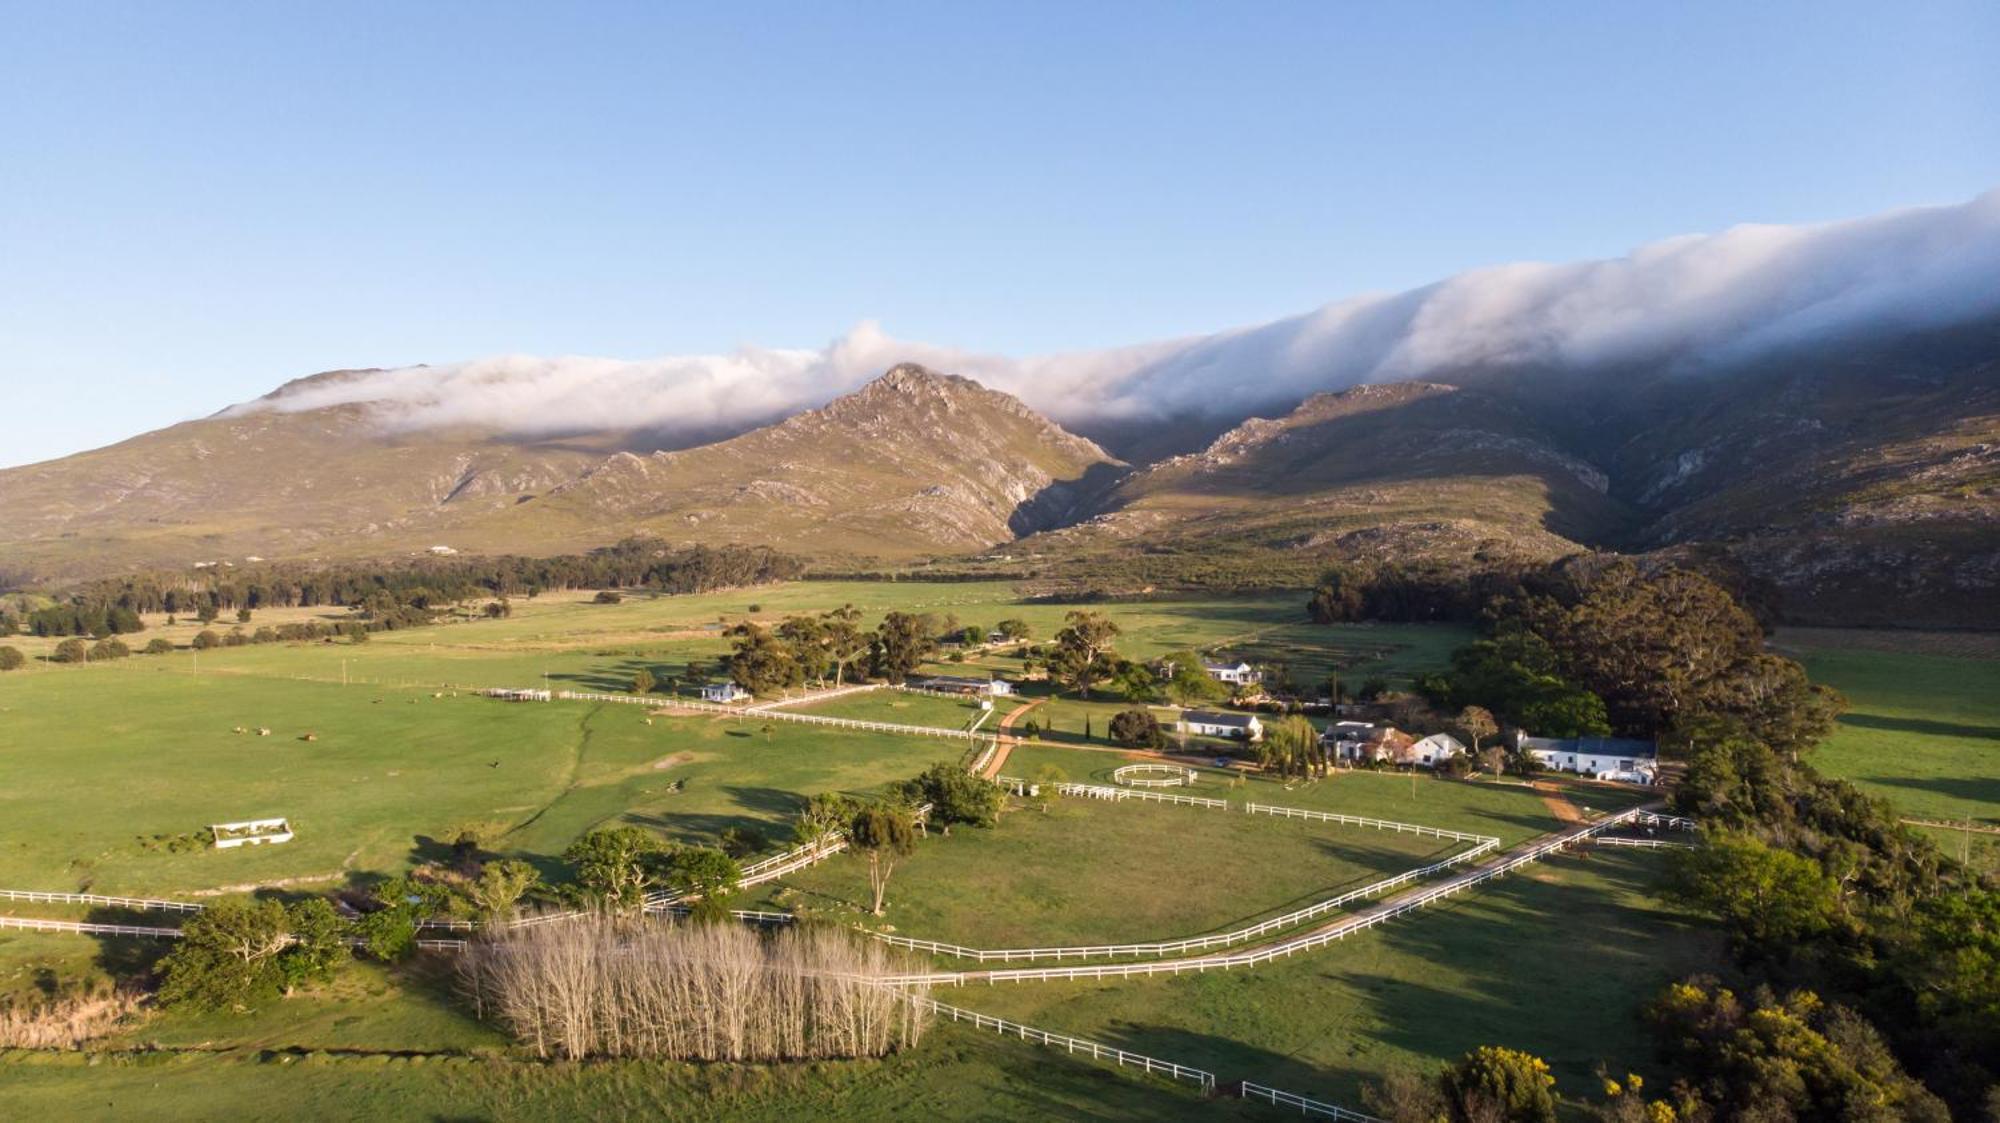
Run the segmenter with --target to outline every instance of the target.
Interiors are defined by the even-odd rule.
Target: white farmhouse
[[[1436,767],[1449,759],[1464,755],[1466,750],[1464,745],[1448,734],[1436,733],[1418,740],[1411,748],[1413,763],[1428,767]]]
[[[1567,738],[1542,738],[1522,735],[1517,738],[1518,747],[1529,754],[1545,768],[1589,776],[1596,779],[1649,785],[1655,782],[1658,768],[1657,745],[1647,740],[1593,737]]]
[[[1244,740],[1252,742],[1260,741],[1263,734],[1262,724],[1254,714],[1240,714],[1217,711],[1189,710],[1183,712],[1176,728],[1180,732],[1209,736]]]
[[[1245,662],[1239,660],[1235,663],[1203,662],[1203,669],[1209,676],[1219,682],[1231,685],[1250,685],[1261,681],[1261,674]]]
[[[718,683],[706,683],[701,688],[701,696],[704,701],[722,704],[728,704],[750,698],[751,694],[733,681]]]

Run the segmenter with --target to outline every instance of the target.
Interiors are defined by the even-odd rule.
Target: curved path
[[[987,767],[980,773],[984,778],[993,779],[999,777],[1013,746],[1020,742],[1008,733],[1021,718],[1036,707],[1042,704],[1045,699],[1035,699],[1018,706],[1003,717],[996,729],[998,747]]]

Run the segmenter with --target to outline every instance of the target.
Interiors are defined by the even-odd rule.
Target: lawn
[[[830,1062],[796,1066],[609,1062],[575,1065],[456,1055],[345,1053],[316,1048],[293,1051],[216,1043],[203,1049],[109,1054],[0,1053],[0,1114],[22,1119],[204,1121],[224,1118],[310,1120],[448,1120],[563,1121],[601,1117],[784,1122],[805,1119],[1009,1120],[1046,1118],[1143,1121],[1192,1115],[1225,1120],[1267,1118],[1266,1112],[1232,1099],[1202,1102],[1193,1091],[968,1027],[941,1024],[918,1049],[878,1061]]]
[[[1497,781],[1450,780],[1422,772],[1378,772],[1367,770],[1337,770],[1326,779],[1305,783],[1196,765],[1197,784],[1175,792],[1408,822],[1498,837],[1508,846],[1561,828],[1562,823],[1539,793],[1512,779]],[[1012,750],[1004,769],[1008,776],[1032,779],[1045,764],[1057,767],[1072,781],[1110,784],[1112,769],[1134,760],[1152,758],[1122,750],[1023,745]],[[1612,812],[1659,796],[1644,790],[1557,780],[1581,810]]]
[[[1826,774],[1848,779],[1872,794],[1886,798],[1911,817],[2000,826],[2000,656],[1987,646],[1924,633],[1861,636],[1834,630],[1794,629],[1779,633],[1779,642],[1804,663],[1813,678],[1842,690],[1851,705],[1834,734],[1811,754],[1810,762]]]
[[[889,890],[887,913],[879,920],[870,917],[866,860],[845,854],[785,879],[769,901],[848,922],[864,922],[909,936],[987,948],[1024,947],[1166,940],[1238,927],[1434,861],[1461,846],[1409,835],[1152,803],[1056,800],[1047,813],[1026,808],[1005,814],[995,828],[956,827],[948,837],[933,834],[896,868]]]
[[[175,892],[316,876],[330,881],[403,870],[415,859],[434,857],[466,830],[497,850],[545,859],[593,826],[620,819],[648,824],[678,838],[711,842],[724,828],[754,826],[782,842],[805,795],[822,790],[868,791],[959,754],[951,745],[924,739],[851,734],[804,725],[704,718],[649,719],[640,708],[581,703],[505,704],[457,692],[331,683],[263,675],[162,673],[138,661],[1,681],[8,783],[0,789],[0,819],[10,827],[0,846],[0,886],[132,894]],[[288,816],[298,837],[279,845],[217,851],[189,844],[188,837],[210,823],[276,815]]]
[[[822,702],[784,706],[787,711],[863,720],[958,730],[966,727],[982,712],[977,701],[955,697],[944,697],[899,690],[880,689],[845,695]],[[1000,715],[1012,706],[1010,699],[1000,698],[994,704],[999,713],[986,719],[988,724],[997,725]]]
[[[964,1002],[978,1009],[1352,1106],[1360,1106],[1360,1084],[1397,1064],[1445,1062],[1478,1045],[1502,1043],[1545,1057],[1567,1096],[1596,1096],[1595,1065],[1657,1076],[1639,1010],[1667,981],[1722,964],[1721,939],[1654,900],[1664,860],[1657,852],[1597,852],[1558,858],[1395,923],[1369,930],[1326,949],[1245,971],[1126,980],[984,987],[965,991]]]

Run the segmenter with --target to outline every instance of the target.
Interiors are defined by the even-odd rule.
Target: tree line
[[[218,614],[265,607],[369,606],[371,617],[398,626],[424,621],[441,608],[490,598],[531,597],[543,592],[583,588],[633,588],[681,595],[794,579],[805,572],[802,560],[767,548],[734,545],[674,547],[650,538],[632,538],[584,553],[543,558],[513,556],[428,557],[388,563],[362,562],[325,564],[262,562],[231,569],[212,568],[191,572],[151,572],[85,583],[66,595],[60,603],[18,618],[12,613],[0,620],[0,627],[26,627],[42,635],[109,635],[138,630],[137,613],[166,613],[215,619]]]

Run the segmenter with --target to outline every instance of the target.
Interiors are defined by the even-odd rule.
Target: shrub
[[[101,982],[80,988],[66,988],[50,996],[24,996],[0,1003],[0,1048],[37,1049],[78,1049],[89,1041],[109,1035],[140,1006],[141,994]]]
[[[81,638],[72,638],[61,641],[56,647],[50,658],[53,663],[80,663],[86,661],[88,654],[88,646]]]
[[[25,665],[27,659],[20,650],[11,646],[0,646],[0,671],[9,671],[18,669]]]
[[[94,662],[126,658],[131,655],[131,650],[124,642],[115,638],[108,638],[90,646],[89,659]]]
[[[175,650],[174,643],[162,637],[156,637],[148,642],[144,649],[144,653],[151,655],[167,654]]]
[[[1159,748],[1165,744],[1165,737],[1156,718],[1146,710],[1130,709],[1119,713],[1112,718],[1109,729],[1112,740],[1125,746],[1153,749]]]
[[[593,599],[595,604],[612,605],[622,603],[622,596],[618,591],[606,589],[598,592]]]
[[[203,630],[192,639],[192,647],[197,650],[208,650],[221,646],[222,642],[221,636],[213,630]]]

